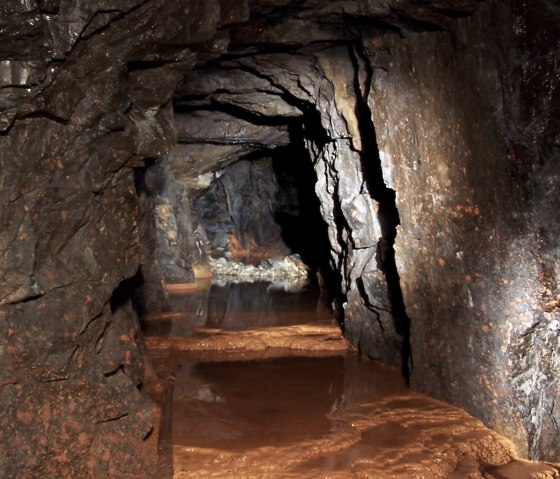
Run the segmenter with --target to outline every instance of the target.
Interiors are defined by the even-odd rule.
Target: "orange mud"
[[[165,285],[165,288],[169,294],[180,294],[188,292],[197,290],[197,283],[170,283]]]
[[[214,351],[223,353],[245,351],[262,351],[274,349],[309,351],[345,351],[349,349],[349,345],[341,335],[340,328],[333,324],[320,325],[312,324],[271,328],[255,329],[240,331],[225,331],[218,329],[203,328],[193,329],[193,336],[181,337],[146,337],[146,344],[151,349],[166,349],[170,348],[175,351],[202,352]]]
[[[253,302],[234,308],[225,328],[210,327],[214,320],[207,318],[168,327],[163,336],[146,337],[152,358],[171,357],[176,364],[170,432],[174,478],[280,478],[465,479],[542,479],[554,477],[555,466],[515,459],[515,452],[509,442],[463,411],[408,389],[398,370],[358,356],[342,337],[336,322],[326,316],[318,298],[310,301],[302,296],[301,310],[295,311],[288,301],[264,302],[275,305],[269,312],[274,318],[264,327],[255,327]],[[192,314],[185,312],[185,316],[162,316],[158,321],[189,322]],[[150,317],[147,323],[157,322],[158,318]]]

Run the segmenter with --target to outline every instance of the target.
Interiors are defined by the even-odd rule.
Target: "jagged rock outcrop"
[[[246,160],[240,161],[223,170],[219,177],[214,180],[208,192],[195,200],[195,208],[199,221],[207,233],[211,250],[211,255],[215,258],[223,257],[227,252],[229,256],[242,260],[246,258],[250,261],[266,258],[286,256],[290,251],[282,240],[282,230],[275,218],[276,211],[281,207],[278,200],[279,185],[273,171],[271,158],[262,158],[258,160]]]
[[[502,4],[489,4],[443,33],[412,33],[405,39],[387,36],[375,60],[374,85],[370,103],[374,116],[385,182],[396,191],[400,223],[396,240],[396,258],[404,299],[411,322],[411,346],[414,362],[411,385],[462,407],[511,438],[531,457],[558,457],[557,400],[560,388],[552,371],[559,367],[558,309],[550,306],[559,284],[550,284],[550,273],[558,268],[558,246],[543,238],[558,232],[560,217],[542,202],[544,190],[557,195],[560,164],[550,140],[537,139],[524,95],[529,76],[519,75],[519,69],[534,69],[534,63],[519,64],[520,49],[527,53],[527,40],[537,33],[535,19],[523,19],[524,12]],[[541,76],[543,91],[529,99],[547,109],[549,95],[558,98],[558,87],[549,87]],[[551,13],[556,8],[542,3],[540,8]],[[421,53],[426,51],[438,52],[427,59]],[[539,74],[546,76],[544,65]]]
[[[170,196],[143,198],[138,183],[148,163],[168,157],[171,176],[191,188],[207,188],[209,175],[250,152],[285,145],[297,124],[318,178],[316,188],[331,247],[331,264],[339,280],[347,335],[366,354],[408,368],[413,386],[461,406],[512,438],[522,451],[535,458],[559,459],[559,305],[558,190],[560,182],[557,61],[560,12],[556,1],[539,0],[529,7],[520,1],[314,1],[145,0],[86,2],[13,0],[0,5],[0,389],[0,476],[5,477],[154,477],[157,459],[158,410],[146,393],[141,339],[129,279],[156,271],[154,225],[148,205],[184,196],[174,187]],[[210,128],[237,117],[231,137],[243,140],[237,145],[223,145]],[[180,116],[176,128],[172,103],[174,92],[177,111],[197,117],[196,126]],[[181,165],[182,148],[191,151],[192,162]],[[181,266],[188,280],[190,255]]]
[[[360,130],[360,119],[356,115],[360,92],[359,76],[367,72],[358,70],[355,48],[347,45],[339,46],[321,45],[300,50],[297,55],[282,53],[256,54],[225,62],[224,70],[211,84],[218,91],[223,91],[233,83],[229,75],[237,76],[238,71],[251,73],[255,79],[247,81],[249,85],[268,79],[269,89],[276,88],[284,93],[275,102],[297,105],[301,113],[299,120],[311,160],[302,154],[300,162],[313,162],[317,181],[315,190],[321,204],[321,214],[327,225],[331,249],[331,268],[340,274],[345,314],[345,329],[347,336],[366,354],[399,366],[403,361],[402,356],[407,354],[406,317],[401,317],[402,311],[395,312],[382,264],[387,244],[391,243],[394,233],[389,225],[397,219],[381,218],[390,208],[380,205],[386,195],[381,173],[370,181],[364,171],[364,165],[371,146]],[[252,103],[248,101],[248,114],[263,115],[251,109]],[[273,111],[281,111],[282,105],[269,107]],[[196,75],[201,75],[202,70],[197,70]],[[195,102],[202,103],[198,96]]]
[[[0,422],[0,476],[5,477],[154,477],[157,465],[158,409],[146,393],[142,348],[136,315],[130,304],[130,294],[120,283],[134,276],[149,256],[142,243],[146,221],[139,208],[134,179],[135,169],[145,167],[144,159],[160,157],[174,146],[175,136],[170,98],[182,75],[161,64],[172,62],[189,69],[197,62],[196,55],[186,50],[188,44],[210,41],[220,23],[220,9],[211,3],[151,1],[90,3],[15,1],[0,6],[2,62],[0,169],[1,236],[0,243],[0,401],[3,413]],[[186,12],[198,8],[200,17]]]

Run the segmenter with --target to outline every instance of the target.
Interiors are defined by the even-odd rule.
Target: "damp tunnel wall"
[[[558,247],[549,242],[539,253],[540,227],[547,231],[546,236],[558,229],[558,215],[554,221],[535,202],[540,195],[529,180],[542,168],[549,172],[557,157],[553,147],[543,147],[538,160],[527,152],[533,139],[521,98],[525,87],[519,76],[518,47],[507,26],[519,20],[519,12],[504,5],[488,5],[476,16],[460,21],[452,31],[413,34],[404,41],[387,38],[384,51],[392,53],[378,55],[371,102],[385,181],[395,192],[400,221],[396,237],[395,254],[406,308],[411,320],[412,386],[464,408],[510,438],[530,457],[556,457],[558,445],[557,409],[558,381],[550,372],[558,366],[558,333],[555,323],[559,309],[550,307],[554,299],[542,268],[557,268]],[[557,194],[558,163],[548,186],[540,185],[552,194]],[[500,52],[490,53],[490,42],[502,45]],[[421,50],[437,52],[430,58],[421,58]]]
[[[379,161],[384,186],[394,191],[400,224],[396,227],[395,258],[410,328],[412,386],[461,406],[514,441],[523,456],[559,460],[558,307],[558,184],[557,62],[559,13],[557,2],[538,0],[529,8],[522,2],[395,2],[374,6],[369,2],[303,2],[299,8],[279,2],[134,0],[107,2],[102,6],[81,4],[71,9],[66,2],[4,2],[1,8],[0,269],[0,476],[5,477],[153,477],[156,472],[159,406],[150,397],[150,385],[132,292],[121,284],[141,272],[161,285],[161,270],[154,262],[155,237],[152,200],[138,190],[138,170],[170,153],[177,140],[171,101],[179,83],[188,86],[190,73],[200,71],[211,88],[216,61],[227,71],[255,77],[255,91],[267,94],[247,108],[267,117],[270,97],[284,102],[272,115],[302,116],[307,147],[318,178],[316,191],[329,232],[332,263],[339,275],[347,336],[366,354],[398,365],[402,360],[403,336],[396,327],[378,246],[383,234],[376,191],[368,191],[363,162]],[[222,89],[211,101],[244,104],[252,92]],[[363,135],[375,134],[378,151],[364,150]],[[369,110],[373,132],[359,120]]]

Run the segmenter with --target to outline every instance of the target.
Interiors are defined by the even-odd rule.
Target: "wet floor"
[[[170,295],[172,312],[163,317],[159,316],[144,318],[143,325],[145,334],[160,336],[187,336],[193,334],[193,330],[204,328],[216,328],[233,331],[257,328],[274,327],[321,322],[332,323],[332,316],[325,302],[313,286],[294,286],[287,282],[272,283],[263,281],[235,283],[200,281],[196,285],[177,289],[178,293]]]
[[[345,342],[335,321],[316,291],[311,288],[297,289],[266,283],[203,285],[173,297],[174,311],[166,316],[147,318],[144,323],[148,346],[154,351],[171,353],[176,362],[172,415],[173,470],[175,478],[383,478],[516,479],[553,477],[553,466],[513,461],[516,452],[507,441],[461,410],[409,390],[398,370],[358,356]]]

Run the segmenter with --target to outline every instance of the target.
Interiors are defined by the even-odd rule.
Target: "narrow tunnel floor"
[[[507,441],[461,410],[408,389],[398,370],[358,356],[345,342],[338,326],[314,290],[282,288],[266,283],[217,285],[203,284],[174,296],[174,312],[143,319],[148,347],[155,361],[172,358],[175,364],[175,387],[171,409],[172,418],[170,430],[174,478],[387,478],[508,479],[545,477],[555,469],[551,466],[513,460],[514,452]]]

